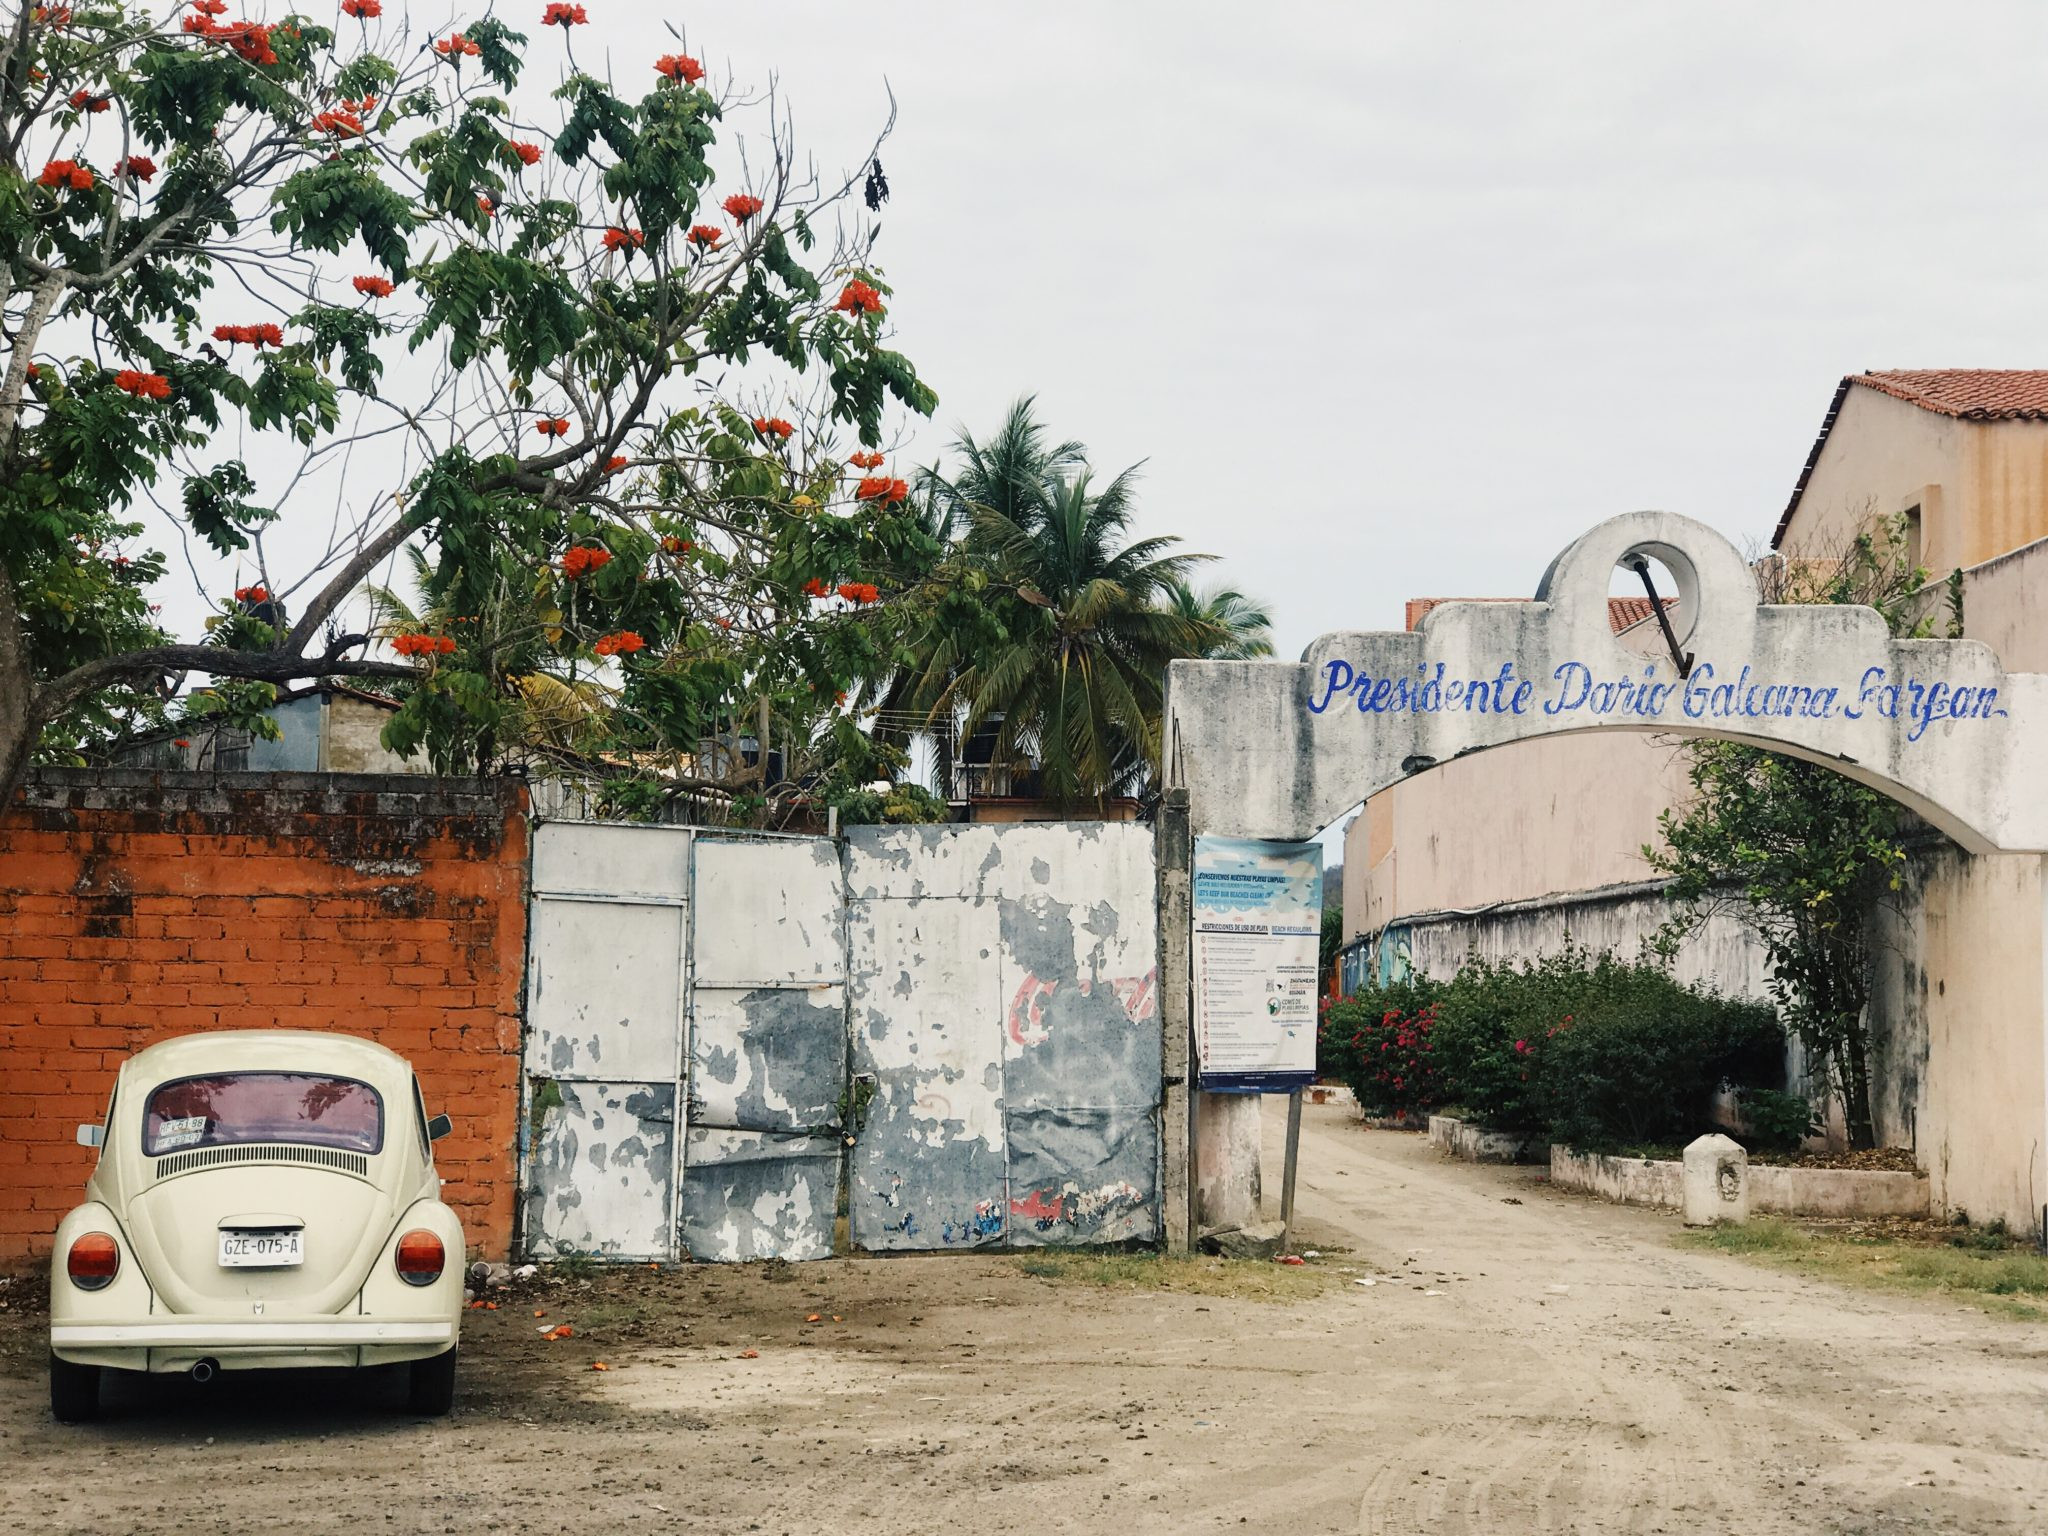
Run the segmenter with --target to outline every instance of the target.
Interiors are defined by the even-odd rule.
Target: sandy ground
[[[1441,1163],[1415,1136],[1372,1132],[1329,1107],[1308,1111],[1300,1202],[1306,1238],[1333,1272],[1326,1289],[1286,1302],[1094,1287],[1028,1275],[1013,1258],[947,1257],[613,1275],[468,1315],[458,1409],[444,1422],[408,1420],[390,1380],[320,1375],[123,1384],[96,1426],[57,1427],[43,1403],[41,1318],[0,1313],[0,1526],[27,1531],[614,1531],[835,1533],[1118,1532],[1607,1532],[1746,1533],[2040,1532],[2048,1529],[2048,1331],[1947,1303],[1845,1291],[1672,1245],[1673,1219],[1552,1193],[1531,1173]],[[537,1330],[561,1320],[576,1336],[544,1344]]]

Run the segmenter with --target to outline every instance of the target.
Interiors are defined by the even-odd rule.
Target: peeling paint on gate
[[[881,1251],[1148,1240],[1158,1233],[1159,1040],[1151,836],[1145,828],[1096,824],[855,829],[842,851],[819,839],[753,839],[668,829],[549,824],[537,830],[528,1002],[525,1232],[528,1251],[548,1255],[559,1245],[627,1257],[812,1258],[831,1252],[842,1156],[847,1156],[854,1242]]]
[[[836,1135],[793,1136],[692,1125],[686,1140],[683,1200],[683,1247],[692,1258],[733,1262],[770,1258],[798,1260],[830,1257],[838,1186],[840,1142]]]
[[[861,828],[848,833],[849,1008],[857,1072],[872,1074],[876,1091],[852,1157],[850,1221],[857,1245],[891,1250],[1151,1239],[1157,1234],[1160,1060],[1151,836],[1145,828],[1061,823],[1045,827]]]
[[[524,1186],[526,1251],[548,1257],[566,1250],[630,1259],[667,1257],[671,1250],[670,1216],[675,1102],[673,1084],[620,1084],[545,1080],[547,1092],[530,1080],[529,1095],[535,1102]]]
[[[838,1127],[847,1094],[843,886],[837,848],[824,840],[744,840],[699,836],[695,857],[690,1025],[690,1128],[684,1144],[681,1220],[684,1246],[693,1257],[729,1262],[771,1257],[800,1259],[830,1256],[843,1144]]]

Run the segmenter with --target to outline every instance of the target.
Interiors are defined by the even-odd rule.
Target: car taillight
[[[408,1283],[420,1286],[431,1284],[439,1278],[445,1266],[445,1250],[441,1239],[431,1231],[416,1229],[403,1235],[397,1245],[395,1262],[398,1273]]]
[[[96,1291],[109,1285],[117,1274],[120,1260],[118,1247],[113,1237],[105,1233],[93,1232],[82,1235],[73,1242],[67,1256],[67,1272],[72,1283],[83,1290]]]

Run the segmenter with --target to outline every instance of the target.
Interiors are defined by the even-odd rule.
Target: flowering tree
[[[581,669],[626,705],[617,752],[694,749],[704,736],[805,700],[808,730],[887,639],[887,593],[932,554],[876,450],[890,405],[928,414],[934,396],[885,340],[887,290],[872,265],[859,176],[826,182],[799,160],[773,97],[714,90],[696,57],[661,55],[628,90],[576,66],[584,6],[532,3],[563,63],[549,95],[522,84],[530,40],[493,14],[429,39],[410,31],[393,0],[340,0],[338,16],[235,17],[225,0],[194,0],[167,22],[113,3],[0,10],[0,804],[34,757],[61,759],[98,734],[173,706],[247,718],[277,683],[320,677],[381,677],[406,699],[386,739],[451,767],[491,762],[537,671]],[[148,595],[169,564],[144,538],[154,509],[193,550],[240,558],[256,578],[218,597],[204,638],[183,643],[161,627]],[[410,625],[360,618],[363,586],[407,546],[422,551],[421,601]],[[759,134],[719,151],[725,120],[747,111]],[[167,706],[189,672],[215,680],[196,700]],[[867,445],[855,464],[834,447],[842,429]]]

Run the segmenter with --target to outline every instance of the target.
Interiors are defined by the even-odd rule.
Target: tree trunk
[[[22,629],[10,572],[0,563],[0,814],[11,805],[42,727],[29,663],[26,639]]]

